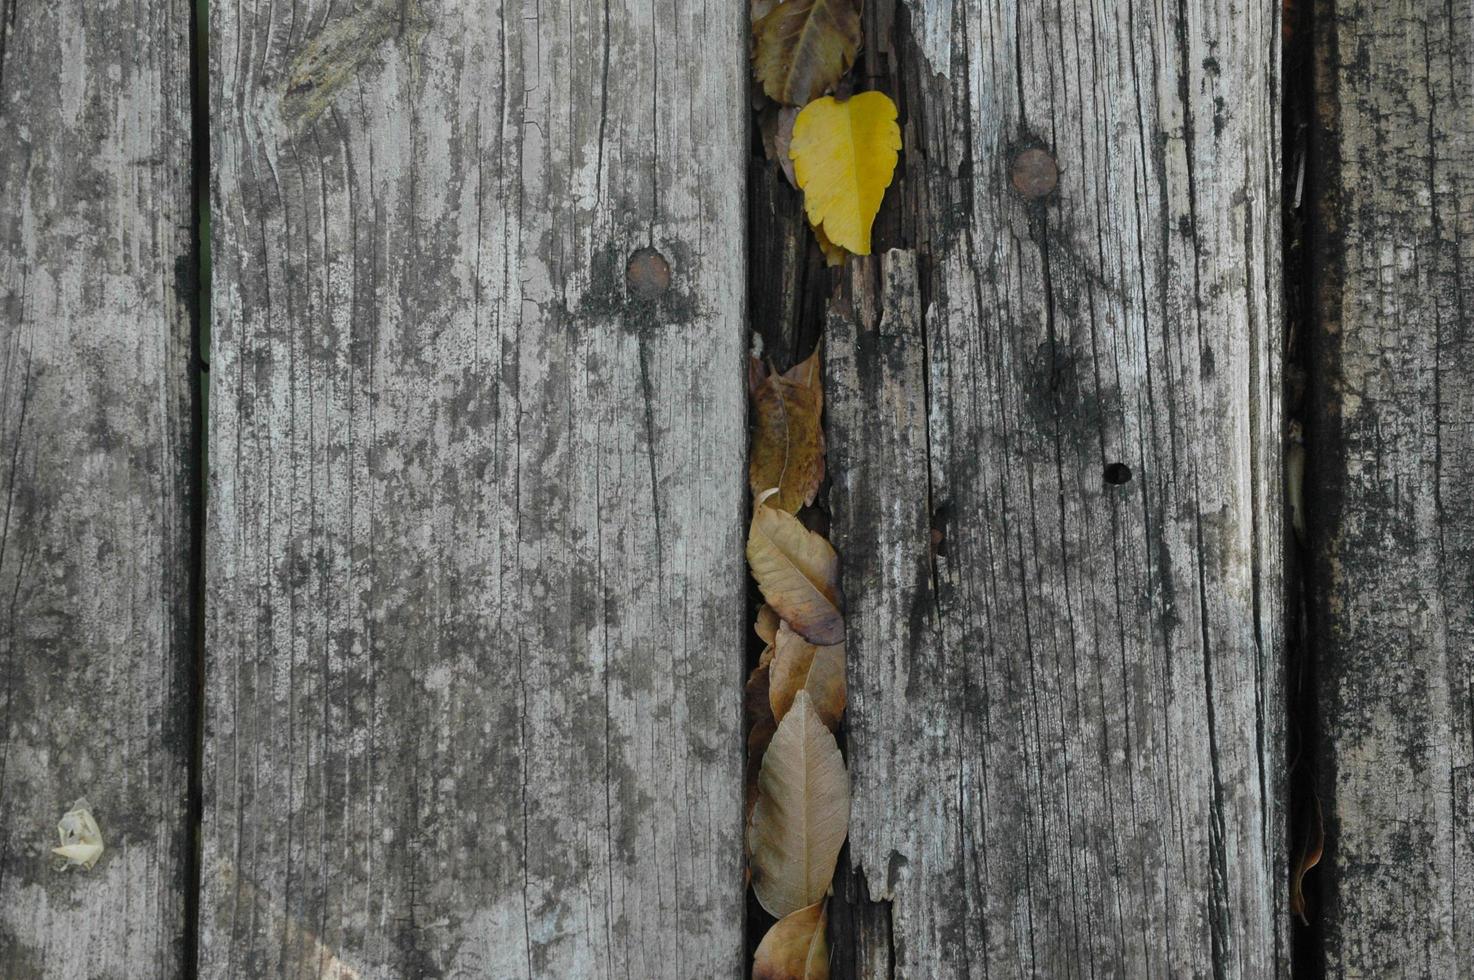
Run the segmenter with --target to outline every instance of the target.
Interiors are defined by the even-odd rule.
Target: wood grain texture
[[[191,314],[193,303],[189,118],[189,5],[181,2],[7,2],[0,17],[0,451],[0,880],[0,977],[175,977],[184,955],[186,864],[191,840],[186,807],[193,710],[190,528],[192,443]],[[58,820],[83,795],[100,823],[106,850],[91,872],[54,870]]]
[[[216,313],[211,402],[208,664],[201,972],[203,976],[731,977],[743,968],[741,664],[745,631],[742,550],[745,498],[744,281],[745,11],[722,4],[435,3],[247,0],[214,11],[212,53]],[[669,291],[626,285],[626,259],[638,248],[656,248],[671,265]]]
[[[1474,3],[1456,0],[1445,4],[1341,3],[1317,5],[1316,107],[1321,117],[1311,185],[1319,320],[1312,331],[1307,510],[1311,531],[1312,615],[1323,744],[1319,772],[1328,841],[1322,879],[1326,972],[1328,977],[1429,978],[1467,976],[1474,959],[1474,605],[1474,344],[1470,306],[1474,288]]]
[[[915,0],[893,9],[871,5],[865,73],[900,101],[906,149],[876,241],[897,251],[853,263],[838,285],[826,333],[833,540],[843,559],[850,662],[849,755],[855,791],[850,856],[873,903],[890,903],[888,930],[862,907],[851,961],[901,977],[1275,977],[1289,972],[1284,904],[1282,552],[1277,9],[1224,2],[1008,5]],[[1050,151],[1061,167],[1056,191],[1028,199],[1013,189],[1012,159],[1031,146]],[[1105,478],[1112,463],[1130,467],[1126,483]]]

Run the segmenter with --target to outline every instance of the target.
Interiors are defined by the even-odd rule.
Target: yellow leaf
[[[799,691],[807,691],[815,709],[826,726],[832,730],[837,728],[846,704],[845,645],[817,646],[808,642],[783,622],[778,631],[769,672],[770,704],[774,718],[781,723]]]
[[[844,631],[838,576],[838,556],[825,538],[808,530],[796,517],[759,499],[754,509],[746,551],[751,571],[766,601],[790,627],[811,642],[822,645],[832,645],[843,641]]]
[[[822,901],[786,915],[769,929],[756,951],[752,976],[754,980],[827,980],[829,952],[827,940],[827,902]]]
[[[850,801],[848,779],[838,745],[813,708],[807,693],[800,691],[764,753],[749,835],[753,888],[762,906],[778,919],[821,900],[828,889],[847,830]]]
[[[806,104],[795,122],[790,148],[799,187],[804,191],[808,219],[816,229],[821,228],[829,241],[857,255],[871,254],[871,228],[886,189],[891,183],[901,145],[896,106],[883,92],[864,92],[841,103],[830,96]]]
[[[824,93],[840,79],[853,63],[861,41],[861,21],[858,0],[784,0],[769,10],[753,28],[755,43],[753,58],[754,71],[766,94],[777,103],[802,106]]]
[[[791,513],[812,502],[824,476],[824,438],[821,420],[823,397],[818,351],[783,375],[770,375],[761,382],[753,396],[756,422],[749,466],[750,487],[754,496],[773,488],[778,488],[768,503]]]

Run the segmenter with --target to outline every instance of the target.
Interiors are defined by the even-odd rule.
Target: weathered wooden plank
[[[852,960],[902,976],[1271,977],[1288,972],[1284,912],[1279,214],[1277,5],[1223,2],[1005,5],[914,0],[893,11],[872,4],[867,72],[902,103],[904,168],[879,227],[885,255],[855,262],[841,282],[826,331],[833,540],[843,557],[850,658],[849,756],[855,789],[850,853],[872,900],[889,903],[889,922],[861,910]],[[1058,188],[1041,195],[1020,192],[1019,153],[1041,148],[1059,162]]]
[[[1316,324],[1311,332],[1308,515],[1318,702],[1323,726],[1318,783],[1327,831],[1326,860],[1319,871],[1327,977],[1465,977],[1474,962],[1474,611],[1474,344],[1469,306],[1474,283],[1474,3],[1389,2],[1318,4],[1316,107],[1321,116],[1309,187],[1315,242]]]
[[[563,2],[454,4],[248,0],[215,11],[212,54],[216,318],[212,372],[207,715],[201,973],[206,976],[562,976],[721,977],[742,969],[741,734],[745,464],[743,174],[746,90],[742,8],[665,0],[631,7]],[[642,247],[657,250],[671,266],[667,291],[650,256],[627,283],[626,259]]]
[[[178,977],[185,952],[188,769],[194,712],[190,537],[193,436],[189,6],[183,2],[6,3],[0,23],[0,370],[0,785],[0,977]],[[58,819],[83,795],[96,813],[106,850],[91,872],[54,870]]]

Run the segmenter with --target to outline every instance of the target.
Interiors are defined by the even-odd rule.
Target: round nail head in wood
[[[1039,148],[1029,148],[1015,155],[1012,168],[1012,183],[1017,192],[1027,198],[1035,199],[1044,197],[1053,192],[1057,185],[1059,171],[1056,161],[1047,151]]]
[[[630,291],[636,298],[644,300],[654,300],[669,289],[671,278],[671,271],[669,263],[661,253],[653,248],[646,247],[636,250],[630,257],[626,268],[627,284]]]

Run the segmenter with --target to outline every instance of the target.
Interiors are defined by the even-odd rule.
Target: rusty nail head
[[[669,263],[659,251],[653,248],[647,247],[639,249],[632,253],[628,261],[626,270],[627,284],[630,291],[635,297],[644,300],[652,300],[666,292],[670,285],[671,271]]]
[[[1039,148],[1029,148],[1015,155],[1012,166],[1012,182],[1016,191],[1025,197],[1035,199],[1044,197],[1053,192],[1057,185],[1059,171],[1057,163],[1047,151]]]

